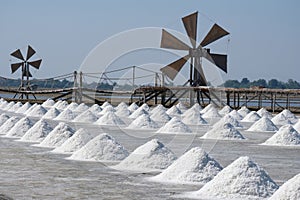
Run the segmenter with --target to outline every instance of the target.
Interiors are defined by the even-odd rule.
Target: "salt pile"
[[[25,117],[21,119],[7,132],[8,133],[4,136],[6,137],[10,137],[15,138],[21,137],[35,124],[27,117]]]
[[[194,106],[184,112],[181,116],[184,117],[188,115],[195,114],[200,114],[201,115],[199,110],[195,107]],[[199,105],[197,104],[196,104],[194,105]]]
[[[157,176],[151,178],[149,179],[153,181],[164,182],[178,183],[182,184],[189,183],[187,184],[196,183],[204,184],[212,179],[222,170],[222,166],[199,147],[195,147],[190,150],[183,155],[181,157],[174,161],[175,162]]]
[[[102,110],[102,108],[97,104],[95,104],[88,109],[97,116],[101,115],[99,114]]]
[[[21,137],[20,141],[36,142],[40,142],[53,130],[51,126],[43,119],[42,119],[37,122]]]
[[[239,114],[243,117],[245,117],[249,112],[250,114],[250,111],[246,106],[242,106],[238,111]]]
[[[70,110],[75,111],[75,110],[78,106],[79,105],[75,102],[73,102],[69,104],[65,109],[69,109]]]
[[[29,113],[37,106],[39,105],[36,103],[34,104],[26,110],[23,114],[27,115]]]
[[[254,111],[252,111],[246,115],[241,121],[244,122],[254,122],[258,121],[261,117]]]
[[[23,104],[20,102],[18,102],[14,104],[8,111],[12,112],[16,112],[19,108],[21,108]]]
[[[148,104],[145,103],[139,107],[147,111],[148,113],[150,110],[150,106],[149,108]]]
[[[296,175],[290,179],[281,186],[279,188],[269,199],[270,200],[299,200],[300,198],[300,174]]]
[[[47,99],[47,100],[43,102],[42,106],[46,108],[52,108],[50,107],[54,106],[55,103],[54,100],[50,99]]]
[[[4,113],[0,115],[0,126],[2,126],[10,117]]]
[[[39,105],[38,105],[34,107],[31,111],[27,113],[27,116],[36,117],[41,117],[47,113],[47,111],[43,106]]]
[[[170,121],[171,119],[171,117],[167,114],[166,113],[164,110],[159,110],[161,111],[158,111],[154,113],[152,113],[150,117],[151,117],[151,119],[157,122],[163,122],[165,123]]]
[[[227,105],[223,107],[219,112],[220,115],[225,116],[225,115],[230,113],[232,110],[233,109],[229,106]]]
[[[127,128],[132,129],[155,129],[159,127],[157,123],[152,120],[148,114],[144,114],[138,117],[133,121],[131,123]]]
[[[0,109],[4,110],[4,109],[8,104],[8,102],[6,101],[2,101],[0,107]]]
[[[230,115],[237,120],[242,120],[243,118],[243,117],[238,111],[234,110],[233,110],[228,114]]]
[[[116,111],[120,109],[120,108],[124,109],[122,108],[127,108],[128,110],[128,105],[124,102],[120,102],[116,108],[115,106],[115,109]]]
[[[297,123],[293,125],[293,127],[296,131],[300,133],[300,121],[299,119]],[[0,124],[1,124],[1,123],[0,122]]]
[[[272,117],[273,117],[271,113],[266,110],[265,108],[262,108],[258,110],[257,113],[258,114],[262,117],[264,117],[264,116],[269,118],[272,119]]]
[[[16,113],[22,113],[22,114],[26,112],[31,106],[32,105],[28,102],[24,103],[26,104],[22,104],[24,105],[17,110],[16,109]]]
[[[195,192],[191,193],[191,197],[196,197],[206,199],[206,198],[213,199],[261,199],[270,197],[278,188],[278,186],[269,176],[266,172],[248,157],[240,157],[221,171],[209,182],[204,185],[201,189]]]
[[[15,104],[16,103],[12,101],[12,102],[9,103],[4,107],[2,109],[7,111],[12,108]]]
[[[62,122],[60,122],[46,137],[38,146],[45,147],[57,147],[61,145],[69,138],[73,135],[75,131],[68,125]]]
[[[115,109],[112,107],[114,106],[108,105],[106,106],[105,106],[99,114],[102,115],[104,115],[109,112],[115,112]]]
[[[118,161],[122,160],[128,156],[128,151],[111,136],[105,133],[104,133],[97,136],[91,140],[85,145],[70,156],[69,159],[79,160],[92,161]]]
[[[52,152],[59,153],[72,153],[78,150],[89,142],[93,137],[93,135],[89,132],[86,130],[82,128],[80,128],[75,132],[73,136],[68,139],[60,146],[54,149]]]
[[[53,108],[50,108],[47,112],[42,118],[47,119],[53,119],[57,117],[60,113],[60,111],[55,107],[51,107]]]
[[[216,107],[212,104],[207,105],[204,109],[203,109],[199,112],[202,114],[204,114],[205,113],[213,107]]]
[[[69,104],[67,103],[69,102],[60,100],[56,103],[55,103],[54,107],[56,107],[58,109],[63,110],[67,108]]]
[[[265,116],[263,117],[252,125],[248,130],[247,128],[247,131],[260,132],[267,132],[271,131],[270,132],[276,131],[279,129],[276,126],[268,117]]]
[[[221,116],[218,112],[217,108],[216,108],[212,106],[210,109],[205,112],[202,116],[204,118],[220,118]]]
[[[155,171],[164,169],[171,165],[176,158],[175,154],[170,150],[162,143],[156,139],[152,139],[152,140],[142,145],[137,148],[126,158],[117,165],[112,167],[112,168],[120,170],[137,171]]]
[[[179,102],[176,106],[179,110],[183,112],[187,110],[187,108],[184,104],[183,102]],[[195,105],[196,105],[196,104],[195,103]]]
[[[154,113],[163,111],[167,111],[167,109],[162,105],[160,104],[158,105],[149,112],[150,114],[154,114]]]
[[[140,107],[135,104],[137,103],[132,103],[128,108],[130,111],[132,113]]]
[[[0,134],[7,134],[8,131],[12,129],[11,128],[21,119],[18,117],[14,116],[10,118],[4,123],[2,125],[0,128]]]
[[[280,126],[288,124],[292,124],[290,120],[289,120],[282,112],[278,114],[274,117],[273,117],[271,121],[275,124],[275,125]]]
[[[144,114],[150,114],[148,112],[141,107],[139,108],[132,113],[129,117],[130,118],[134,119]]]
[[[283,146],[296,145],[300,145],[300,134],[291,126],[293,125],[285,125],[281,127],[273,136],[263,143],[265,145],[276,145]]]
[[[120,117],[128,117],[131,113],[127,107],[121,107],[117,108],[117,109],[115,113],[117,115]]]
[[[113,112],[108,112],[106,113],[95,122],[95,124],[102,125],[125,125],[124,121],[123,121]]]
[[[286,109],[281,112],[287,119],[289,119],[292,123],[296,123],[298,120],[298,119],[295,114],[294,114],[290,111]]]
[[[232,124],[228,123],[224,123],[223,125],[221,124],[217,126],[213,126],[213,128],[209,131],[204,134],[201,138],[208,139],[212,139],[229,140],[238,140],[245,139],[243,135],[237,130],[235,128]]]
[[[75,109],[75,112],[83,112],[89,109],[89,108],[86,104],[82,103]]]
[[[217,122],[213,125],[214,127],[221,126],[227,123],[229,123],[235,127],[236,128],[243,128],[243,127],[239,122],[238,120],[237,120],[229,114],[227,114],[223,117]]]
[[[75,120],[76,115],[70,110],[69,109],[65,109],[64,111],[59,114],[56,118],[53,119],[55,120],[70,121],[72,121],[74,118]]]
[[[173,117],[172,119],[157,131],[157,133],[167,133],[171,134],[178,133],[190,133],[192,132],[190,128],[185,124],[177,117]]]
[[[98,119],[98,117],[91,112],[92,111],[87,110],[86,111],[81,113],[81,114],[76,117],[75,118],[73,121],[74,122],[89,123],[93,123],[97,121]]]
[[[193,109],[194,110],[188,110],[186,111],[184,116],[182,120],[183,123],[191,125],[199,125],[208,124],[208,122],[206,120],[202,118],[200,112]]]
[[[106,101],[106,102],[103,103],[100,107],[103,109],[108,106],[113,106],[111,104]]]
[[[171,116],[181,115],[182,113],[180,109],[178,107],[174,105],[175,106],[173,106],[166,111],[167,114]]]

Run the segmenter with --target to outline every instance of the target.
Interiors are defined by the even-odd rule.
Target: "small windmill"
[[[188,51],[187,55],[160,69],[164,74],[172,80],[174,80],[177,75],[182,68],[189,59],[191,59],[190,64],[190,76],[188,81],[190,85],[194,87],[199,86],[207,86],[207,80],[203,71],[201,64],[201,59],[205,58],[225,72],[227,73],[227,55],[221,54],[215,54],[210,52],[211,49],[203,48],[230,33],[228,32],[218,25],[214,24],[208,33],[200,43],[197,47],[197,24],[198,12],[196,12],[182,18],[183,23],[188,36],[192,45],[190,46],[186,44],[165,30],[162,30],[161,47],[162,48],[172,49],[177,50],[183,50]],[[199,102],[199,92],[197,92],[197,97]]]
[[[22,61],[20,62],[19,62],[11,64],[11,69],[12,73],[15,73],[21,66],[21,84],[19,90],[31,90],[30,83],[30,79],[28,78],[32,77],[32,73],[31,75],[29,68],[31,66],[37,69],[39,69],[40,65],[41,65],[42,59],[35,60],[33,61],[29,61],[30,59],[36,52],[32,47],[28,45],[27,54],[25,59],[20,49],[18,49],[12,53],[10,55]],[[26,81],[25,79],[26,76]]]

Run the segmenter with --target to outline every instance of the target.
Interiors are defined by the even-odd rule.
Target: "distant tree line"
[[[276,79],[272,79],[268,81],[267,81],[264,79],[260,79],[252,81],[248,81],[250,80],[248,78],[244,78],[240,81],[236,80],[227,80],[223,85],[224,87],[235,88],[243,88],[260,87],[264,88],[281,89],[300,89],[300,83],[292,79],[290,79],[286,82],[283,82]]]

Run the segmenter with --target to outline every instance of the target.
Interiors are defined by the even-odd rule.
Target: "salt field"
[[[237,111],[228,108],[217,108],[212,105],[203,108],[195,106],[189,109],[181,103],[168,110],[161,105],[154,107],[121,104],[114,107],[107,102],[101,106],[59,102],[48,100],[41,105],[22,104],[18,102],[10,103],[0,99],[0,181],[0,193],[15,199],[185,199],[193,198],[198,199],[274,199],[298,199],[300,195],[299,184],[300,162],[300,150],[299,117],[286,110],[278,114],[273,114],[263,110],[259,112],[251,112],[244,107]]]

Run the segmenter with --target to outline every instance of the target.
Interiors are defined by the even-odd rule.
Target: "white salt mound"
[[[70,156],[69,159],[81,160],[90,161],[118,161],[122,160],[128,156],[128,151],[111,136],[105,133],[104,133],[97,136],[91,140],[85,145]]]
[[[137,148],[126,158],[117,165],[112,167],[115,169],[121,170],[136,171],[155,171],[164,169],[171,165],[176,158],[175,154],[170,150],[162,143],[156,139],[152,139],[152,140],[142,145]]]
[[[203,114],[205,113],[213,107],[215,108],[216,107],[212,104],[210,104],[208,105],[201,110],[200,113]]]
[[[254,123],[248,130],[247,128],[247,131],[260,132],[270,132],[277,131],[278,129],[274,123],[266,116],[263,117],[259,120]]]
[[[29,113],[37,106],[39,105],[36,103],[34,104],[26,110],[23,114],[27,115]]]
[[[97,116],[99,117],[99,113],[103,110],[102,109],[98,104],[95,104],[88,109]]]
[[[180,109],[175,105],[174,105],[166,111],[167,114],[171,116],[181,115],[182,113]]]
[[[106,106],[105,106],[99,114],[102,115],[104,115],[109,112],[115,112],[115,109],[112,107],[114,106],[108,105]]]
[[[48,108],[52,108],[50,107],[54,106],[55,103],[54,100],[50,99],[48,99],[44,102],[43,102],[42,106]]]
[[[24,103],[26,104],[22,104],[24,105],[17,110],[16,109],[16,113],[19,113],[24,114],[31,106],[32,105],[28,102]]]
[[[90,108],[84,103],[81,103],[75,110],[75,112],[84,112]]]
[[[241,121],[244,122],[254,122],[258,121],[261,117],[254,111],[252,111],[246,115]]]
[[[38,146],[45,147],[57,147],[61,145],[69,138],[73,135],[75,131],[68,125],[62,122],[60,122],[46,137]]]
[[[43,106],[39,105],[38,105],[34,107],[31,111],[27,113],[27,116],[36,117],[41,117],[47,113],[47,111]]]
[[[61,112],[58,116],[53,119],[56,120],[69,121],[73,121],[71,120],[75,119],[76,115],[70,110],[69,109],[65,109],[65,110]]]
[[[12,112],[16,112],[19,108],[21,108],[23,104],[20,102],[18,102],[14,104],[8,111]]]
[[[209,182],[204,185],[199,191],[193,192],[191,196],[206,199],[206,198],[213,199],[262,199],[270,197],[278,188],[278,186],[269,176],[266,172],[248,157],[240,157],[221,171]]]
[[[85,110],[87,111],[83,112],[74,119],[73,122],[89,123],[93,123],[97,121],[98,119],[99,118],[90,111],[91,110]]]
[[[287,119],[289,119],[292,123],[296,123],[298,120],[298,119],[295,114],[294,114],[290,111],[286,109],[281,112]]]
[[[243,118],[243,117],[238,111],[234,110],[233,110],[228,114],[230,115],[237,120],[242,120]]]
[[[187,110],[187,108],[184,104],[183,102],[179,102],[176,106],[181,112],[182,110],[182,112]],[[195,105],[196,105],[196,104],[195,103]]]
[[[221,126],[227,123],[229,123],[235,127],[236,128],[243,128],[243,127],[239,122],[238,120],[233,117],[229,114],[227,114],[223,117],[217,122],[213,125],[214,127]]]
[[[221,124],[217,126],[213,126],[213,128],[209,131],[204,134],[201,138],[208,139],[212,139],[229,140],[238,140],[245,139],[243,135],[237,130],[235,128],[233,125],[229,123],[226,123],[222,125]]]
[[[61,100],[57,102],[54,106],[55,107],[58,109],[63,110],[67,108],[69,104],[68,103],[67,101],[63,101]]]
[[[233,109],[229,106],[227,105],[223,107],[219,112],[220,115],[225,116],[225,115],[230,113],[232,110]]]
[[[271,113],[266,110],[265,108],[262,108],[258,110],[257,113],[258,115],[259,113],[260,117],[268,117],[269,119],[273,119],[271,118],[273,117]]]
[[[150,180],[154,181],[163,182],[167,182],[185,184],[197,183],[204,184],[212,179],[222,170],[222,166],[199,147],[195,147],[190,150],[176,160],[170,166],[157,176],[150,178]]]
[[[22,136],[20,140],[22,141],[35,142],[40,142],[54,129],[43,119],[42,119],[37,122]]]
[[[7,132],[8,133],[4,136],[9,137],[18,138],[23,136],[34,124],[28,117],[25,117],[21,119]]]
[[[128,108],[130,111],[132,113],[140,107],[135,103],[132,103]]]
[[[102,110],[103,109],[108,106],[113,106],[111,104],[106,101],[107,102],[104,102],[101,106]]]
[[[151,119],[149,115],[148,114],[144,114],[140,116],[131,122],[131,124],[126,128],[135,129],[155,129],[159,127],[157,123]]]
[[[190,133],[193,131],[177,117],[173,117],[172,119],[157,131],[157,133],[167,133],[171,134],[178,133]]]
[[[4,123],[2,125],[0,128],[0,134],[7,134],[8,131],[12,129],[11,128],[21,119],[18,117],[14,116],[10,118]]]
[[[221,116],[218,112],[217,108],[216,108],[212,106],[210,109],[205,112],[202,116],[204,118],[220,118]]]
[[[10,102],[4,107],[2,109],[7,111],[12,108],[15,104],[15,102],[11,101],[13,102]]]
[[[291,126],[293,125],[285,125],[281,127],[273,136],[263,143],[265,145],[274,145],[285,146],[296,145],[300,145],[300,134]]]
[[[116,111],[120,109],[121,108],[122,109],[127,108],[128,110],[128,105],[124,102],[120,102],[115,108]]]
[[[42,118],[47,119],[53,119],[57,117],[60,113],[60,111],[55,107],[51,107],[53,108],[50,108],[47,112]]]
[[[4,113],[0,115],[0,126],[2,126],[10,117],[6,114]]]
[[[242,106],[238,111],[239,114],[243,117],[245,117],[249,112],[250,114],[250,111],[246,106]]]
[[[157,122],[163,122],[165,123],[171,120],[171,118],[167,113],[166,115],[166,111],[162,110],[159,111],[159,110],[156,112],[152,113],[150,117],[151,117],[151,119]]]
[[[167,111],[167,107],[166,109],[162,104],[160,104],[155,107],[150,111],[149,112],[150,114],[154,114],[154,113],[163,111]]]
[[[127,107],[120,107],[116,110],[115,114],[120,117],[129,117],[127,116],[131,115],[131,113]]]
[[[139,108],[132,113],[129,117],[129,118],[134,119],[144,114],[150,114],[148,112],[141,107]]]
[[[281,186],[279,188],[269,199],[270,200],[299,200],[300,198],[300,174],[296,174],[293,178],[290,179]]]
[[[278,114],[274,117],[273,117],[271,121],[276,125],[280,126],[288,124],[292,124],[290,120],[282,113],[282,112]]]
[[[54,149],[52,152],[59,153],[72,153],[78,150],[85,145],[94,137],[91,133],[86,130],[82,128],[80,128],[75,132],[73,136],[68,139],[60,146]]]
[[[95,124],[102,125],[125,125],[124,121],[123,121],[113,112],[108,112],[106,113],[95,122]]]
[[[2,110],[6,110],[4,109],[8,104],[8,102],[6,101],[2,101],[4,102],[1,102],[0,109]]]
[[[140,108],[141,108],[148,112],[150,111],[150,107],[148,106],[149,105],[145,103],[141,105]]]
[[[300,121],[299,119],[297,123],[293,125],[293,128],[300,133]]]
[[[205,119],[204,120],[201,116],[200,112],[195,110],[192,111],[188,110],[185,113],[184,118],[183,116],[182,122],[189,125],[201,125],[208,124],[208,123]],[[189,113],[186,113],[187,112]]]
[[[69,109],[70,110],[75,111],[75,110],[78,106],[79,105],[75,102],[73,102],[69,104],[65,109]]]

